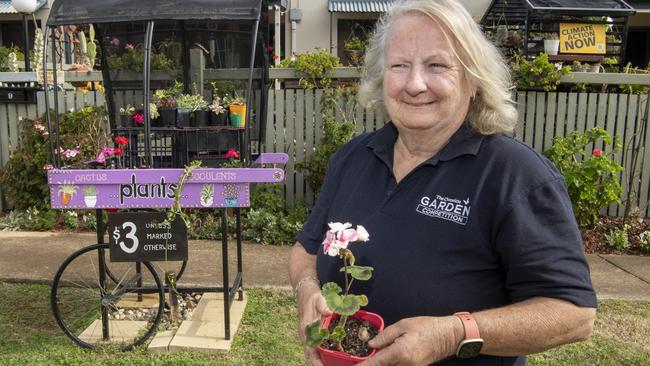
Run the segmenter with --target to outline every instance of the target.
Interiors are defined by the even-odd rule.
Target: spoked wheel
[[[169,271],[174,271],[177,282],[184,272],[188,261],[170,261],[166,263],[164,262],[149,262],[153,267],[160,278],[163,279],[163,285],[167,286],[164,281],[165,273]],[[106,273],[109,278],[116,284],[119,280],[119,276],[113,273],[113,270],[112,270],[114,263],[110,262],[107,257],[106,262]]]
[[[65,334],[81,347],[93,348],[99,345],[114,344],[123,350],[129,350],[145,342],[154,332],[161,318],[164,308],[164,295],[162,283],[153,266],[148,262],[142,262],[138,272],[135,263],[116,263],[108,261],[108,244],[95,244],[79,250],[65,260],[55,275],[51,293],[51,305],[55,318]],[[102,263],[109,263],[116,281],[109,280]]]

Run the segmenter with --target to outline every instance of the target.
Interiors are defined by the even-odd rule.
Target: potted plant
[[[229,122],[230,126],[237,127],[245,127],[246,119],[246,103],[244,99],[240,97],[236,97],[228,100],[229,116]]]
[[[209,125],[209,117],[208,104],[200,94],[181,94],[177,101],[179,109],[187,109],[189,113],[189,126],[196,127],[204,127]]]
[[[208,107],[210,111],[210,125],[215,126],[228,126],[228,115],[227,110],[224,106],[224,102],[222,98],[215,96],[212,102]]]
[[[176,123],[177,96],[180,94],[183,84],[177,81],[175,81],[174,85],[166,89],[160,89],[155,91],[154,96],[154,100],[156,101],[157,111],[160,115],[159,124],[162,127],[174,127]]]
[[[118,127],[125,127],[123,128],[133,127],[133,122],[132,117],[135,113],[135,108],[128,104],[124,107],[120,108],[119,112],[120,112],[119,124]]]
[[[177,99],[177,112],[178,116],[177,121],[177,127],[190,127],[190,114],[202,108],[207,108],[207,104],[200,95],[196,94],[180,94]]]
[[[560,43],[558,34],[554,32],[550,32],[552,33],[545,33],[544,36],[544,50],[546,54],[551,55],[557,55],[559,50],[559,47]]]
[[[326,255],[340,257],[343,263],[341,270],[344,275],[345,290],[333,282],[325,283],[322,287],[322,293],[329,308],[333,313],[321,322],[320,318],[305,327],[306,344],[310,347],[316,347],[323,365],[354,365],[374,355],[375,350],[369,347],[367,343],[384,328],[384,322],[380,315],[361,310],[360,307],[368,304],[368,298],[364,295],[349,294],[349,290],[354,280],[366,281],[371,278],[373,267],[356,265],[353,253],[347,248],[350,243],[369,241],[369,235],[363,226],[359,225],[353,230],[351,223],[329,222],[329,229],[326,233],[323,243],[323,250]]]

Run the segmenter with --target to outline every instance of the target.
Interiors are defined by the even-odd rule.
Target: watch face
[[[482,348],[483,342],[482,340],[467,340],[462,342],[457,352],[457,358],[471,358],[476,357],[479,355]]]

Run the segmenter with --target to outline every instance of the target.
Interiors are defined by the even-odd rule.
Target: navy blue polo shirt
[[[398,132],[392,122],[377,131],[356,137],[333,155],[321,192],[304,227],[297,239],[310,254],[317,254],[317,273],[321,282],[334,281],[343,284],[340,258],[323,255],[322,243],[328,222],[348,222],[365,227],[371,236],[369,242],[350,244],[358,265],[375,267],[370,281],[355,281],[350,293],[368,295],[369,303],[364,309],[381,314],[388,325],[404,318],[418,316],[445,316],[460,311],[474,311],[502,306],[537,296],[563,299],[583,307],[597,307],[581,239],[563,178],[549,161],[524,144],[504,135],[480,135],[463,126],[452,137],[447,145],[435,156],[418,166],[398,183],[392,173],[393,151]],[[523,365],[526,359],[482,356],[471,360],[449,359],[442,365]]]

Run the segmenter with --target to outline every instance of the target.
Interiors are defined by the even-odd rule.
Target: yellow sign
[[[588,24],[566,23],[560,23],[560,53],[579,54],[606,54],[606,25],[602,24]]]

